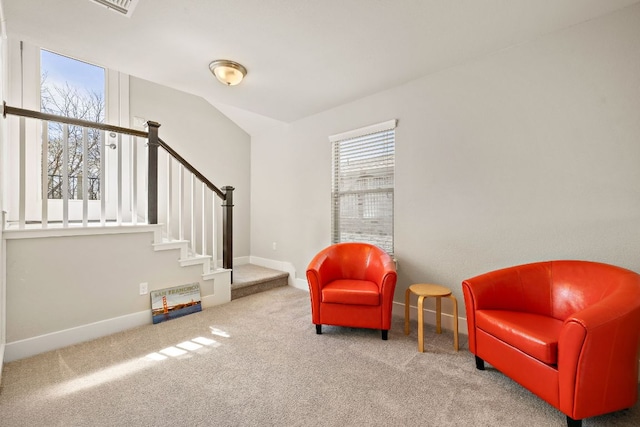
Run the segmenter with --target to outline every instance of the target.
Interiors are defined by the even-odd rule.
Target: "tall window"
[[[105,70],[106,69],[41,49],[41,111],[47,113],[101,123],[105,121]],[[87,138],[88,150],[85,160],[83,145],[83,128],[69,124],[66,137],[68,152],[65,166],[63,145],[65,140],[64,127],[61,123],[50,122],[48,126],[48,199],[63,199],[63,181],[64,169],[67,168],[68,183],[67,190],[69,199],[83,199],[83,163],[87,161],[87,195],[90,200],[96,200],[100,198],[101,185],[100,180],[100,131],[93,129],[88,130]]]
[[[396,119],[386,122],[360,129],[331,136],[333,164],[332,177],[332,242],[359,241],[375,244],[391,254],[394,250],[393,227],[394,176],[395,160],[395,135]]]

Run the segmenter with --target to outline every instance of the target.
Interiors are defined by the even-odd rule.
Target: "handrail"
[[[193,174],[211,190],[217,194],[222,200],[226,200],[226,194],[217,187],[203,175],[194,167],[167,144],[163,140],[158,137],[158,145],[161,147],[169,154]]]
[[[9,106],[3,101],[3,117],[6,117],[7,114],[21,116],[43,120],[52,121],[85,127],[95,128],[106,131],[119,133],[146,138],[150,137],[148,132],[85,120],[62,116]],[[203,175],[193,166],[165,142],[158,137],[158,145],[198,178],[212,191],[216,193],[222,200],[225,200],[226,194],[222,191]]]
[[[111,132],[121,133],[139,137],[148,138],[148,133],[146,132],[127,128],[91,121],[56,115],[48,113],[8,106],[5,101],[3,104],[3,116],[5,119],[7,114],[21,116],[43,120],[69,124],[85,127],[89,127]]]

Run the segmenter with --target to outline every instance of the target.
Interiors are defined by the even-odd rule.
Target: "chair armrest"
[[[390,266],[385,267],[382,278],[382,281],[380,285],[381,293],[382,317],[382,329],[386,330],[390,329],[394,296],[397,280],[397,273],[395,269],[395,263],[392,261]]]
[[[321,292],[323,285],[330,281],[325,276],[323,267],[327,258],[326,251],[322,251],[315,256],[308,265],[306,273],[307,281],[309,286],[312,317],[312,323],[316,324],[320,324],[320,314]]]
[[[579,419],[632,406],[637,398],[638,363],[640,339],[640,290],[630,288],[614,294],[566,319],[560,334],[558,346],[559,393],[560,409],[575,419]]]
[[[307,268],[306,274],[309,285],[318,287],[319,290],[326,284],[334,280],[334,274],[331,273],[330,263],[326,251],[322,251],[315,256],[310,262]]]

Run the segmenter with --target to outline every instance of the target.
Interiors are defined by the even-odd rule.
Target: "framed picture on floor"
[[[195,283],[152,291],[150,294],[151,300],[153,324],[154,324],[203,310],[201,304],[200,287],[198,283]]]

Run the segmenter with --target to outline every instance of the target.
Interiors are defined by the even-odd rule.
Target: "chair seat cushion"
[[[322,289],[322,303],[352,304],[357,305],[367,305],[376,306],[380,304],[380,292],[378,286],[374,282],[363,280],[335,280],[326,285]]]
[[[531,313],[500,310],[476,310],[476,317],[477,327],[512,346],[545,363],[552,365],[557,364],[558,342],[560,331],[563,325],[562,321],[546,316]]]

